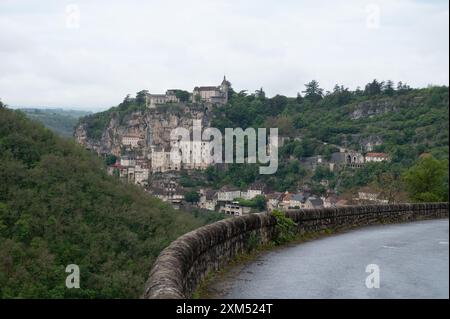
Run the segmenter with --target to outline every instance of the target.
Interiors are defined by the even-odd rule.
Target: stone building
[[[201,208],[213,211],[216,209],[217,203],[217,195],[215,191],[211,189],[200,189],[199,194],[200,192],[200,199],[197,205]]]
[[[144,186],[148,184],[149,173],[149,169],[148,168],[144,168],[140,166],[136,165],[134,168],[134,182],[135,184]]]
[[[179,171],[182,167],[181,163],[176,162],[171,160],[170,151],[165,151],[165,148],[160,149],[152,148],[151,153],[151,173],[163,173],[169,171]]]
[[[151,183],[150,192],[151,194],[160,199],[167,202],[178,205],[184,200],[184,196],[186,192],[184,188],[178,185],[178,183],[172,180],[162,180],[164,181],[159,181]]]
[[[318,197],[314,196],[309,196],[311,197],[308,197],[304,204],[304,205],[301,206],[301,208],[310,209],[315,209],[324,208],[324,203],[322,199]]]
[[[127,147],[136,148],[139,146],[139,142],[144,141],[144,139],[140,136],[136,134],[127,134],[129,135],[124,135],[122,138],[122,145]]]
[[[364,204],[388,204],[389,200],[386,199],[381,197],[380,191],[368,186],[361,188],[358,192],[358,197],[354,199],[359,203]]]
[[[341,166],[345,166],[353,168],[359,168],[363,166],[365,162],[365,160],[364,156],[360,153],[355,151],[348,150],[344,152],[341,152],[333,153],[331,159],[331,163],[333,163]]]
[[[225,202],[230,202],[237,198],[240,198],[241,196],[241,192],[238,188],[231,186],[226,186],[228,185],[224,186],[218,191],[217,196],[218,201]]]
[[[264,183],[260,182],[256,182],[249,186],[249,187],[246,192],[241,192],[241,197],[244,199],[249,200],[253,199],[257,196],[260,195],[264,195],[264,193],[266,186]]]
[[[389,155],[388,155],[384,153],[367,153],[365,157],[365,162],[381,162],[388,161],[390,160]]]
[[[250,214],[251,208],[240,205],[239,202],[233,201],[234,202],[225,203],[225,205],[220,207],[220,212],[221,212],[227,215],[237,216],[241,216],[245,215]]]
[[[147,107],[151,108],[155,108],[158,105],[169,103],[178,103],[181,101],[177,98],[176,94],[176,90],[167,90],[165,94],[152,94],[148,93],[146,96],[146,103]]]
[[[182,142],[172,142],[172,147],[179,150],[179,153],[171,156],[171,150],[166,151],[164,148],[151,147],[151,151],[150,155],[151,159],[151,169],[153,173],[172,171],[178,171],[182,169],[193,170],[197,169],[204,170],[213,164],[211,153],[211,142],[207,141],[200,141],[196,142],[186,141]]]
[[[226,104],[229,98],[228,94],[231,87],[231,82],[227,81],[225,75],[222,82],[219,86],[205,86],[195,87],[193,91],[192,97],[194,102],[207,102],[215,104]]]
[[[285,193],[278,192],[274,192],[276,193],[271,193],[266,195],[265,197],[266,197],[267,210],[270,212],[279,208],[279,205],[283,198],[284,194]]]

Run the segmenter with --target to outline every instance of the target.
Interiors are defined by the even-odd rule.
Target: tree
[[[199,227],[212,220],[210,217],[175,211],[172,207],[149,195],[137,186],[123,183],[107,175],[104,165],[99,158],[74,142],[57,136],[37,122],[29,120],[21,112],[0,108],[0,298],[138,298],[147,278],[147,270],[164,247],[182,234]],[[82,289],[64,289],[65,267],[74,261],[82,269]]]
[[[197,203],[200,199],[200,194],[195,191],[191,191],[185,194],[185,201],[191,203]]]
[[[394,86],[394,82],[392,80],[388,80],[385,84],[383,88],[383,93],[389,96],[390,96],[394,95],[395,91]]]
[[[266,96],[265,92],[262,87],[260,89],[255,91],[255,97],[261,100],[264,100]]]
[[[295,129],[294,127],[292,118],[285,116],[281,116],[279,117],[269,117],[266,122],[266,127],[271,128],[278,128],[278,132],[281,136],[285,136],[292,137],[295,135]]]
[[[410,86],[405,83],[404,83],[400,81],[399,83],[398,81],[397,88],[397,92],[400,93],[405,93],[409,91],[411,89]]]
[[[181,90],[177,90],[175,91],[175,95],[180,101],[181,102],[188,102],[190,97],[190,93],[187,91]]]
[[[258,195],[253,199],[255,203],[255,209],[256,207],[259,211],[263,211],[266,207],[266,201],[264,195]]]
[[[123,105],[127,106],[132,103],[132,99],[133,100],[130,95],[131,94],[127,94],[127,95],[124,99],[122,103]]]
[[[276,95],[269,101],[271,101],[271,105],[278,113],[283,111],[284,110],[288,103],[288,99],[286,96],[280,95]]]
[[[306,84],[305,85],[306,90],[301,92],[305,94],[305,98],[313,102],[317,102],[323,98],[323,90],[324,89],[320,88],[319,84],[316,80],[312,80],[312,81]]]
[[[389,203],[397,203],[404,202],[406,199],[404,195],[404,185],[400,175],[395,172],[387,172],[377,175],[375,185],[376,183],[376,187],[380,192],[380,198],[387,199]]]
[[[364,93],[367,95],[372,96],[381,94],[383,86],[384,86],[384,82],[379,82],[375,79],[370,83],[369,83],[366,85]]]
[[[146,103],[148,91],[146,90],[142,90],[136,93],[136,103],[139,105],[144,105]]]
[[[109,154],[105,159],[105,163],[107,166],[115,164],[117,160],[117,157],[115,155]]]
[[[352,97],[352,94],[349,89],[344,87],[344,86],[336,84],[333,89],[333,92],[328,95],[327,98],[335,104],[339,106],[349,103]]]
[[[425,155],[420,158],[418,162],[404,173],[403,178],[411,199],[417,202],[425,202],[448,201],[448,160],[438,160],[430,155]]]

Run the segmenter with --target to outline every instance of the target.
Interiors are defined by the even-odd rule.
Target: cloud
[[[335,1],[244,1],[206,0],[184,1],[40,1],[7,1],[0,2],[0,97],[10,105],[69,107],[99,109],[118,104],[126,94],[145,89],[157,93],[169,88],[181,88],[190,90],[196,85],[210,85],[219,83],[225,73],[237,90],[246,89],[252,91],[262,86],[269,95],[282,94],[293,96],[311,79],[316,79],[329,91],[337,82],[353,88],[363,85],[374,78],[400,80],[418,87],[431,83],[448,85],[448,3],[443,1],[386,0],[374,1],[348,0],[344,3]],[[75,13],[75,25],[73,8],[79,9],[79,20]]]

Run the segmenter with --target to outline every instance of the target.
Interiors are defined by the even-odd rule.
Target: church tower
[[[222,93],[224,97],[224,103],[225,105],[228,101],[229,95],[229,91],[231,88],[231,83],[228,81],[227,80],[225,74],[222,82],[220,86],[220,90]]]

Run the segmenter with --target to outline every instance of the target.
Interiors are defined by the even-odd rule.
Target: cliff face
[[[361,102],[355,105],[350,106],[350,118],[353,120],[361,119],[377,115],[380,115],[391,112],[397,112],[400,108],[408,106],[413,107],[417,106],[424,100],[420,97],[412,97],[410,98],[404,98],[400,99],[392,98],[386,98],[375,100],[370,100]]]
[[[210,127],[210,111],[205,107],[201,105],[192,105],[188,106],[177,105],[175,106],[163,106],[153,109],[149,109],[122,114],[112,112],[106,121],[106,125],[102,131],[101,138],[97,139],[89,136],[88,125],[86,121],[81,120],[75,129],[74,136],[77,142],[83,145],[88,149],[92,150],[100,154],[113,154],[117,156],[121,154],[121,150],[123,146],[122,142],[123,136],[135,136],[140,137],[139,149],[145,153],[150,149],[150,145],[168,150],[170,146],[170,134],[171,130],[177,127],[182,127],[192,130],[193,120],[197,119],[202,120],[202,127]]]

